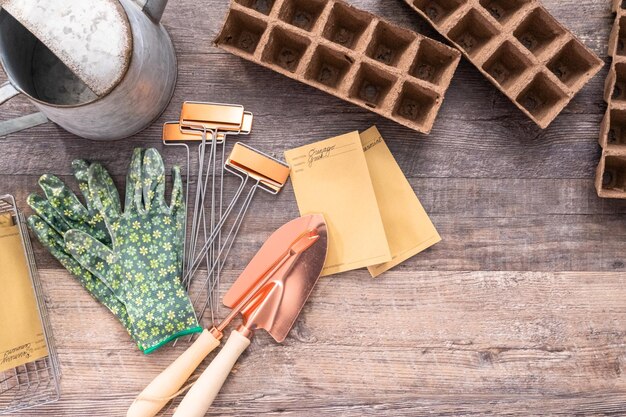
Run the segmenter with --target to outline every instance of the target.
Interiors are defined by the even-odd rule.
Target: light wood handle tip
[[[206,356],[217,347],[220,343],[209,331],[205,329],[197,340],[171,364],[148,385],[134,401],[127,412],[127,417],[154,417],[181,388],[195,370]]]
[[[172,417],[203,417],[213,402],[231,371],[234,365],[240,356],[250,344],[250,340],[236,330],[231,333],[231,334],[223,348],[195,383],[184,398]]]

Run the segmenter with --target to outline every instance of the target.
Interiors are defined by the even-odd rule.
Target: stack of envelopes
[[[326,219],[329,231],[329,246],[327,260],[322,273],[323,276],[366,267],[374,278],[440,241],[440,237],[376,127],[372,127],[359,135],[357,131],[287,151],[285,156],[292,169],[291,176],[300,214],[323,213]]]

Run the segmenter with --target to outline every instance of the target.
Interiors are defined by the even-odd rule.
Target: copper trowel
[[[327,228],[323,215],[315,214],[295,219],[282,226],[270,236],[226,294],[223,301],[233,311],[218,325],[203,332],[196,342],[144,389],[128,410],[127,417],[153,417],[175,395],[206,356],[219,345],[225,328],[240,312],[243,317],[243,324],[231,333],[224,347],[194,384],[179,406],[174,415],[180,417],[204,416],[212,403],[239,357],[248,346],[255,330],[264,328],[278,342],[282,342],[286,337],[320,276],[327,255]]]

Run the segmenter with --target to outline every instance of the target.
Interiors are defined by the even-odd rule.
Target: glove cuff
[[[154,345],[146,348],[146,347],[139,346],[144,354],[149,354],[157,350],[161,347],[174,340],[180,337],[191,334],[199,333],[203,331],[202,327],[198,325],[178,332],[177,332],[163,339]]]

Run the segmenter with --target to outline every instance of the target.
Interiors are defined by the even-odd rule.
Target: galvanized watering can
[[[0,61],[9,81],[0,86],[0,104],[19,94],[25,95],[39,109],[39,113],[0,123],[0,136],[44,122],[48,118],[70,132],[87,139],[110,140],[128,137],[148,127],[163,111],[171,99],[176,81],[176,58],[174,48],[167,32],[159,22],[168,0],[0,0]]]

